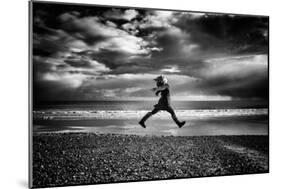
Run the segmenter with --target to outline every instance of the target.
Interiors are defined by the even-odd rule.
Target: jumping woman
[[[161,75],[156,78],[153,80],[157,83],[156,84],[157,87],[152,89],[156,96],[158,96],[160,92],[161,96],[157,104],[155,106],[154,104],[154,109],[150,112],[149,112],[143,117],[139,123],[143,128],[146,128],[145,121],[150,117],[155,114],[159,111],[166,111],[170,113],[174,121],[178,126],[180,129],[185,123],[185,121],[181,122],[178,120],[174,111],[170,104],[170,95],[169,86],[167,82],[168,80],[162,75]]]

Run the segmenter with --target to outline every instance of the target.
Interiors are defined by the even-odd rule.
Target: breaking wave
[[[99,110],[95,111],[83,110],[74,111],[56,110],[42,110],[38,111],[33,111],[33,118],[36,120],[80,120],[103,119],[139,119],[149,111],[145,110]],[[185,118],[201,118],[220,117],[243,116],[267,115],[268,115],[268,108],[261,108],[259,109],[207,109],[185,110],[177,110],[176,113],[178,117]],[[168,113],[162,111],[152,116],[155,119],[171,119]]]

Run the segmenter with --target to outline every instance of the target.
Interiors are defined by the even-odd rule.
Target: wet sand
[[[112,134],[80,133],[35,133],[33,137],[33,186],[37,187],[104,183],[163,179],[226,175],[260,173],[265,173],[269,171],[268,162],[268,136],[159,136],[147,136]]]
[[[180,130],[169,115],[166,120],[156,119],[154,118],[150,119],[146,122],[147,128],[143,129],[138,123],[140,121],[136,119],[126,120],[103,119],[83,120],[34,120],[33,132],[86,132],[108,134],[125,134],[146,135],[167,136],[171,135],[178,136],[199,136],[222,135],[268,135],[268,116],[251,116],[229,117],[208,118],[186,119],[179,118],[186,121],[186,123]]]

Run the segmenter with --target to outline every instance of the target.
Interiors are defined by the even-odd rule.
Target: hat
[[[156,82],[160,82],[167,83],[168,82],[167,78],[162,75],[159,76],[154,79]]]

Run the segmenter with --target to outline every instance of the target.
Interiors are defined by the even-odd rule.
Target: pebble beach
[[[151,136],[126,135],[118,134],[75,133],[74,133],[35,133],[33,137],[33,187],[43,187],[86,184],[96,184],[117,182],[140,181],[180,178],[185,178],[226,175],[260,173],[266,173],[269,171],[268,162],[268,135],[260,136]]]

